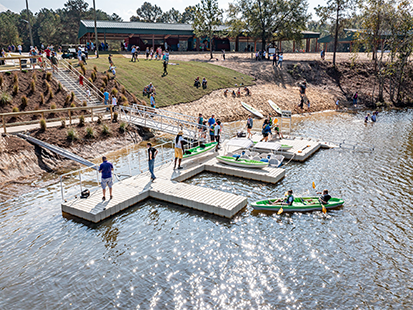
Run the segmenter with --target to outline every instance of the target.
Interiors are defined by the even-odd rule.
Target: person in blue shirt
[[[104,103],[106,106],[109,102],[109,97],[110,95],[108,91],[105,91],[104,94]]]
[[[271,203],[269,204],[272,205],[279,204],[283,205],[287,205],[291,206],[292,205],[294,201],[293,190],[288,190],[286,198],[282,198],[278,199]]]
[[[132,58],[131,56],[131,62],[136,62],[135,56],[136,50],[135,46],[132,46],[131,53]]]
[[[150,101],[151,107],[154,108],[156,107],[155,103],[155,99],[154,94],[151,94]]]
[[[268,140],[268,138],[269,134],[273,134],[271,132],[271,126],[269,125],[269,121],[270,120],[266,119],[263,124],[262,129],[263,127],[262,131],[263,137],[260,141],[261,143],[264,139],[264,142],[267,142]]]
[[[82,63],[82,54],[81,47],[78,47],[78,51],[77,53],[79,64],[80,66]]]
[[[211,126],[215,124],[216,123],[214,115],[212,115],[210,119],[209,117],[208,124],[210,126]]]
[[[112,177],[113,166],[112,163],[108,162],[106,157],[104,155],[102,158],[102,163],[99,168],[99,172],[102,174],[101,179],[101,185],[103,192],[103,197],[102,199],[104,202],[105,198],[106,188],[108,185],[110,194],[110,199],[112,199],[113,198],[112,193],[112,188],[113,184]]]

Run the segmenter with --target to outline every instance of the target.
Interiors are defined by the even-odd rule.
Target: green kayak
[[[269,202],[273,202],[277,200],[277,198],[257,201],[250,205],[256,210],[278,211],[282,207],[284,212],[299,212],[318,211],[322,211],[322,207],[320,201],[319,203],[318,197],[297,197],[291,206],[278,204],[276,205],[270,205]],[[328,203],[323,206],[327,209],[331,209],[336,208],[344,204],[344,200],[337,198],[331,198]]]
[[[199,146],[194,147],[190,149],[185,150],[183,156],[184,159],[187,158],[195,156],[201,154],[205,153],[213,149],[217,144],[217,142],[209,142],[211,143],[202,144]]]
[[[268,167],[269,163],[255,160],[239,158],[240,157],[221,156],[217,156],[216,159],[221,163],[238,167],[251,168],[259,168],[259,169],[263,168]]]

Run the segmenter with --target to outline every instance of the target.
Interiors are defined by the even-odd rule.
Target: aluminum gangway
[[[196,117],[191,116],[168,111],[164,109],[160,109],[139,105],[133,105],[132,107],[122,106],[119,107],[121,112],[121,118],[131,124],[174,135],[177,135],[179,131],[183,131],[183,137],[195,141],[208,141],[209,135],[208,128],[207,126],[199,125]]]

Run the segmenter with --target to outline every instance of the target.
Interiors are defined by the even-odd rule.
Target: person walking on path
[[[247,120],[247,130],[248,134],[247,139],[251,139],[253,135],[252,136],[251,130],[253,127],[253,120],[251,115],[250,115]]]
[[[280,66],[278,67],[282,68],[283,58],[283,53],[281,52],[278,57],[278,60],[277,67]]]
[[[188,141],[183,139],[182,134],[183,136],[183,132],[179,130],[178,134],[175,139],[175,151],[174,170],[176,169],[176,165],[178,159],[178,167],[177,169],[182,169],[181,164],[181,163],[183,156],[183,143]]]
[[[106,90],[103,95],[104,95],[104,105],[108,105],[109,101],[109,97],[110,95],[108,91]]]
[[[108,162],[106,157],[104,155],[102,158],[102,163],[99,168],[99,173],[101,173],[102,174],[101,179],[101,185],[103,193],[102,201],[106,201],[105,200],[106,187],[109,187],[110,199],[112,199],[113,198],[112,193],[112,188],[113,184],[112,177],[113,166],[112,163]]]
[[[222,49],[222,57],[225,62],[225,51],[226,50]]]
[[[168,74],[167,69],[168,63],[165,59],[163,62],[163,70],[164,68],[163,76],[166,76]]]
[[[273,55],[273,60],[272,64],[274,67],[277,63],[277,55],[275,52]]]
[[[339,99],[338,98],[335,104],[336,106],[336,110],[339,110]]]
[[[149,171],[151,175],[151,181],[154,181],[156,178],[154,174],[154,169],[155,159],[158,153],[158,150],[153,147],[151,143],[147,143],[148,153],[148,165]]]
[[[357,90],[353,96],[353,104],[355,108],[357,104],[358,94],[358,93]]]
[[[52,55],[51,60],[53,73],[58,72],[58,61],[56,52],[52,52]]]
[[[262,142],[264,140],[265,143],[266,141],[267,143],[268,139],[269,134],[273,134],[271,132],[271,125],[270,127],[268,119],[266,119],[263,124],[262,129],[263,138],[259,141]]]

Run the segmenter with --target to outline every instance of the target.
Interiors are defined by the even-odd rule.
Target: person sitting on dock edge
[[[101,185],[103,193],[103,195],[102,200],[105,201],[105,197],[106,189],[107,185],[109,187],[110,199],[112,199],[113,198],[112,193],[112,188],[113,184],[112,177],[113,166],[112,163],[108,162],[106,157],[104,155],[102,158],[102,163],[99,168],[99,172],[102,173],[101,180]]]
[[[178,159],[178,168],[176,169],[184,169],[181,167],[181,163],[183,156],[183,143],[186,142],[187,144],[187,141],[183,139],[182,134],[183,136],[183,132],[181,131],[179,131],[176,137],[175,142],[175,154],[174,167],[174,171],[176,168],[176,164]]]
[[[152,147],[152,144],[148,142],[147,144],[148,152],[148,165],[149,171],[151,175],[151,181],[154,181],[156,178],[154,174],[154,169],[155,159],[158,153],[158,151],[156,148]]]
[[[291,190],[291,189],[287,191],[287,197],[285,198],[280,198],[276,200],[273,202],[269,202],[270,205],[277,205],[275,204],[287,205],[291,206],[292,205],[294,201],[293,190]]]

